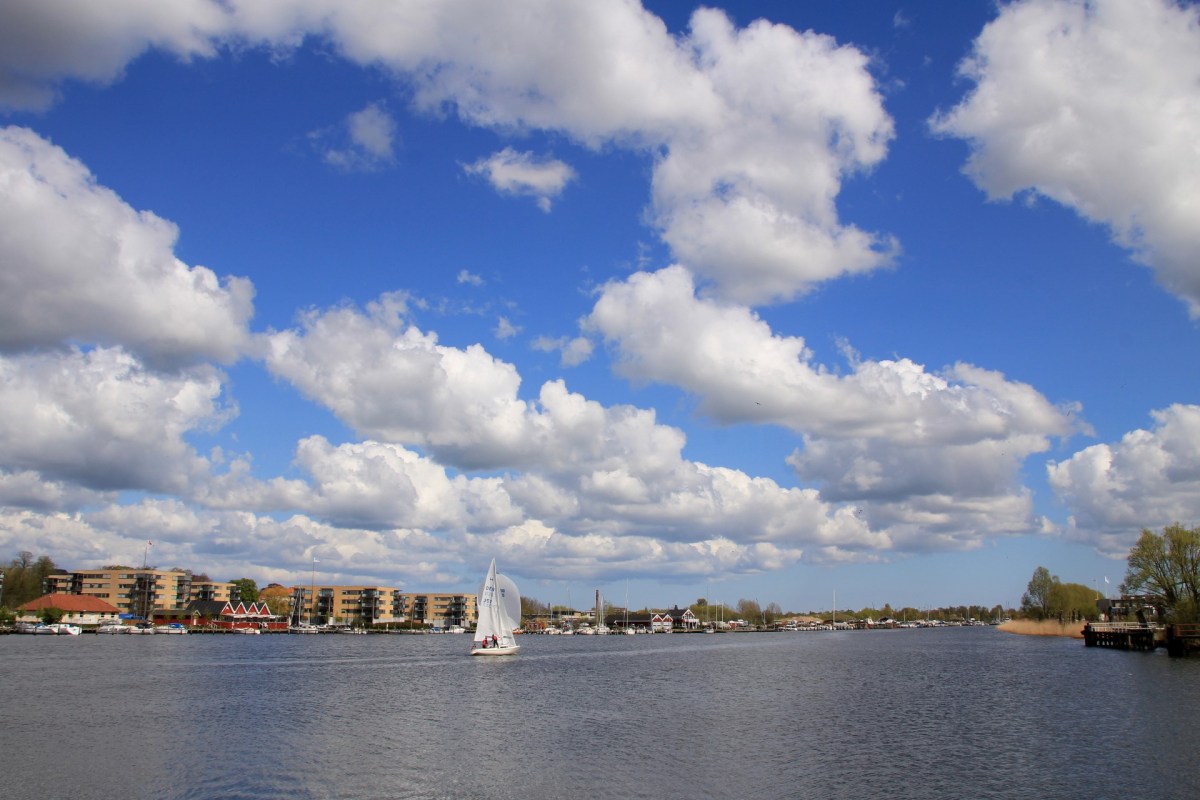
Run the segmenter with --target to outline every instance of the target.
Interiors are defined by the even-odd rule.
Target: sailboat
[[[478,623],[473,640],[472,656],[503,656],[516,654],[520,647],[516,642],[513,632],[520,618],[521,608],[519,592],[514,582],[496,570],[496,563],[493,557],[477,598]]]

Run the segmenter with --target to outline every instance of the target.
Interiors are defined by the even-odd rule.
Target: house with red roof
[[[206,627],[212,629],[256,628],[265,631],[287,631],[287,620],[271,613],[265,602],[255,603],[203,600],[192,600],[181,612],[178,621],[188,626],[196,628]]]
[[[120,617],[121,610],[104,600],[93,596],[61,593],[51,593],[24,604],[18,608],[18,620],[33,622],[40,619],[44,610],[51,608],[63,611],[62,623],[84,626],[96,626],[105,621],[117,621]]]

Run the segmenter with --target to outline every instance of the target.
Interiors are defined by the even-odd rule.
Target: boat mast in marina
[[[317,557],[314,554],[312,561],[312,573],[310,587],[310,599],[312,614],[315,617],[316,607],[315,584],[315,566],[318,561]],[[311,625],[311,619],[308,615],[308,609],[306,606],[306,625]]]
[[[148,540],[144,549],[142,572],[138,580],[141,586],[140,611],[143,618],[147,623],[152,620],[153,602],[153,597],[156,578],[150,575],[148,569],[148,550],[152,545],[152,541]]]

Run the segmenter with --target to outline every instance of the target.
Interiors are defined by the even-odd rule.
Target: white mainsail
[[[515,652],[518,648],[513,632],[520,617],[520,598],[518,589],[513,581],[496,571],[496,562],[493,558],[477,597],[478,623],[474,637],[476,645],[486,643],[486,647],[479,647],[471,652],[480,655],[491,652],[498,654]]]

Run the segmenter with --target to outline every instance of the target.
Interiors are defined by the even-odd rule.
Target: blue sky
[[[0,551],[48,553],[69,569],[140,560],[148,539],[154,564],[267,582],[306,583],[316,558],[321,581],[473,591],[490,557],[539,600],[585,604],[595,590],[639,606],[748,598],[796,610],[848,607],[1017,602],[1036,566],[1067,580],[1115,589],[1138,531],[1200,518],[1200,380],[1194,367],[1200,306],[1200,27],[1196,7],[1155,0],[1086,3],[728,3],[704,8],[677,2],[195,3],[5,3],[0,27]]]

